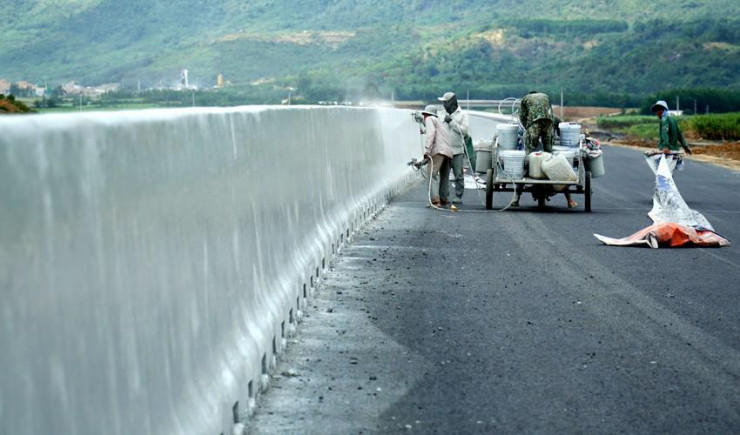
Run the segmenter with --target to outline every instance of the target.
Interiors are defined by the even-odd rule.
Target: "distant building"
[[[24,97],[43,96],[45,92],[45,88],[42,86],[38,86],[24,80],[20,80],[9,84],[8,89],[4,91],[0,90],[0,93],[9,94],[13,94],[18,97]],[[0,89],[4,89],[4,86],[0,86]]]
[[[83,87],[74,82],[70,82],[61,86],[65,94],[74,95],[80,95],[90,97],[96,97],[109,92],[119,90],[121,86],[120,83],[103,84],[95,87]]]

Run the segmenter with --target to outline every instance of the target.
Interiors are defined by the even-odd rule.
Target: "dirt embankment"
[[[7,113],[17,113],[21,111],[10,101],[5,99],[0,99],[0,114]]]
[[[685,138],[693,152],[687,159],[705,162],[740,171],[740,142],[707,141],[700,138],[694,138],[688,133]],[[595,107],[564,107],[564,120],[578,122],[583,125],[584,129],[593,132],[599,131],[596,124],[597,117],[601,115],[620,113],[620,109]],[[601,140],[606,144],[647,149],[656,148],[656,142],[614,135],[609,132],[600,131]],[[554,108],[556,115],[560,116],[559,108]],[[603,139],[611,135],[612,139]]]

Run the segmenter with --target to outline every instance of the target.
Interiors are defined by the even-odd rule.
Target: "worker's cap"
[[[438,100],[444,102],[445,102],[449,101],[455,97],[455,94],[452,92],[446,92],[442,97],[438,97]]]
[[[433,116],[437,116],[437,106],[433,105],[427,105],[421,113],[424,114],[432,115]]]
[[[656,102],[656,103],[652,105],[651,110],[654,113],[658,111],[658,110],[662,108],[664,110],[669,110],[667,103],[664,100],[660,100]]]

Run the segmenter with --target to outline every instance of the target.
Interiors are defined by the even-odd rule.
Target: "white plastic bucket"
[[[517,136],[518,129],[518,125],[514,124],[509,124],[501,123],[497,125],[498,147],[501,150],[514,150],[516,149],[518,137]]]
[[[595,158],[585,160],[585,165],[586,169],[591,171],[591,178],[597,178],[605,175],[605,169],[604,165],[603,154],[602,154]]]
[[[522,150],[503,150],[498,153],[502,168],[500,176],[505,179],[516,180],[522,179],[524,176],[524,166],[525,152]]]
[[[581,125],[577,123],[567,122],[559,122],[560,136],[560,140],[561,146],[572,147],[578,147],[580,143],[580,135]]]

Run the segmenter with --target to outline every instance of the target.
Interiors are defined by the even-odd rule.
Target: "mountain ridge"
[[[127,0],[8,0],[0,45],[0,75],[7,79],[57,84],[73,80],[85,86],[111,82],[140,83],[147,87],[166,86],[178,81],[181,68],[189,68],[193,83],[210,88],[220,73],[235,87],[268,86],[291,89],[309,101],[352,92],[420,99],[443,88],[464,89],[486,99],[524,92],[535,86],[551,92],[563,88],[577,93],[638,95],[668,88],[690,87],[740,89],[740,80],[734,72],[740,69],[740,20],[726,17],[740,17],[740,3],[726,0],[693,1],[687,0],[641,2],[634,0],[549,1],[545,8],[540,1],[336,0],[255,0],[248,3],[237,0]]]

